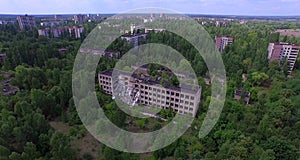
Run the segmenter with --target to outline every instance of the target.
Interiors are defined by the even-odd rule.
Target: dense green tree
[[[14,152],[9,156],[9,160],[22,160],[22,156],[19,154],[15,152]]]
[[[187,159],[188,155],[187,156],[187,152],[184,146],[180,146],[176,148],[174,154],[174,158],[177,159]]]
[[[3,157],[3,159],[7,158],[10,154],[10,150],[9,149],[5,147],[0,145],[0,154],[1,152],[0,156],[1,160]]]
[[[273,136],[271,137],[270,137],[264,146],[265,149],[270,149],[274,151],[276,159],[286,159],[288,160],[297,159],[298,156],[297,149],[292,145],[284,138]],[[270,156],[273,154],[267,151],[267,155]]]
[[[70,146],[70,137],[67,136],[62,133],[58,132],[55,132],[52,136],[50,140],[51,151],[50,151],[53,160],[72,160],[75,158],[74,155],[74,151]]]
[[[24,148],[24,151],[21,156],[22,156],[22,159],[27,160],[37,159],[40,155],[40,153],[38,152],[36,147],[33,143],[27,142]]]

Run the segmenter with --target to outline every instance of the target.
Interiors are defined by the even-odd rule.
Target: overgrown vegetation
[[[200,140],[197,136],[209,104],[210,98],[210,86],[206,86],[204,78],[207,74],[207,68],[201,57],[197,53],[187,42],[166,32],[158,33],[151,33],[145,43],[161,43],[169,45],[181,52],[192,64],[203,87],[202,100],[197,116],[192,126],[184,136],[168,147],[150,154],[149,159],[221,159],[280,160],[285,159],[290,160],[299,159],[300,137],[300,95],[300,61],[298,61],[292,78],[287,78],[285,72],[279,64],[274,62],[269,65],[267,59],[267,48],[269,42],[284,41],[300,44],[300,39],[287,37],[281,37],[273,31],[277,24],[250,24],[251,27],[234,24],[225,28],[211,26],[205,27],[212,37],[219,35],[229,35],[235,38],[234,43],[225,49],[222,56],[226,67],[228,82],[227,97],[223,112],[217,124],[207,137]],[[81,138],[85,132],[76,111],[72,97],[72,90],[71,83],[73,63],[82,40],[66,39],[49,39],[37,36],[35,31],[19,32],[16,26],[10,25],[0,25],[0,46],[7,56],[1,70],[9,72],[14,79],[12,83],[22,90],[14,96],[0,96],[0,159],[20,160],[45,159],[59,160],[64,159],[98,159],[87,152],[82,156],[76,156],[76,147],[72,146],[72,140]],[[106,112],[108,118],[117,125],[125,129],[129,127],[128,121],[133,121],[136,126],[142,129],[147,128],[153,130],[159,129],[161,124],[149,127],[149,120],[131,119],[120,110],[109,96],[102,94],[98,87],[97,95],[99,102]],[[111,160],[124,159],[137,159],[144,158],[143,155],[124,153],[116,151],[104,146],[94,150],[101,150],[99,158]],[[234,90],[240,89],[251,92],[251,104],[249,105],[233,100]],[[49,123],[54,120],[64,122],[74,128],[68,133],[63,133],[51,127]],[[122,55],[133,46],[119,39],[109,49],[114,50],[121,50]],[[113,68],[117,61],[104,57],[99,62],[98,71]],[[244,82],[241,74],[248,74],[248,79]],[[59,52],[59,48],[67,48],[67,52]],[[265,25],[270,27],[261,27]]]

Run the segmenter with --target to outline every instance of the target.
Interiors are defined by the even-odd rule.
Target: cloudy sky
[[[184,13],[210,14],[231,15],[274,15],[278,16],[295,15],[300,15],[300,0],[0,0],[0,14],[53,14],[76,13],[122,13],[136,8],[157,7],[169,9]]]

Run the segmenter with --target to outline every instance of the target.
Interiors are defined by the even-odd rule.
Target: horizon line
[[[120,15],[125,14],[127,13],[120,13],[122,12],[116,13],[98,13],[92,12],[94,13],[82,12],[75,12],[71,13],[0,13],[0,15],[9,15],[13,16],[28,15],[43,16],[56,15],[74,15],[81,14],[85,15],[90,14],[94,15],[98,14],[103,15],[116,15],[120,14]],[[214,16],[237,16],[242,17],[240,16],[253,17],[300,17],[300,15],[253,15],[233,14],[225,14],[207,13],[191,13],[185,12],[187,13],[181,13],[179,14],[188,15],[197,15]],[[150,13],[139,13],[142,14],[152,14]],[[176,14],[178,13],[173,13]]]

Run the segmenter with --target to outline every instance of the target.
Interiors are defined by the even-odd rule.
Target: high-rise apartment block
[[[86,19],[85,15],[77,14],[79,15],[75,15],[74,18],[75,25],[76,24],[83,24],[84,23]]]
[[[17,20],[19,24],[20,29],[23,30],[29,30],[34,29],[38,26],[36,24],[35,18],[34,16],[30,16],[27,15],[23,16],[19,16],[18,15]]]
[[[81,38],[84,31],[84,27],[70,26],[64,26],[66,27],[49,28],[39,29],[38,32],[39,36],[44,36],[50,38],[61,38],[69,36],[69,37],[76,38]]]
[[[284,59],[286,59],[289,63],[289,67],[288,74],[291,74],[292,70],[293,70],[299,53],[300,47],[299,45],[296,45],[288,43],[278,42],[280,43],[269,43],[268,52],[268,58],[269,62],[276,60],[280,62]]]
[[[124,35],[120,37],[128,42],[133,44],[135,48],[136,47],[139,45],[139,41],[143,39],[146,39],[147,38],[147,34],[136,34],[132,35],[130,34],[126,34],[128,35]]]
[[[122,101],[132,106],[139,104],[149,106],[166,109],[172,108],[176,112],[183,115],[187,115],[196,116],[199,105],[201,94],[201,87],[196,86],[188,84],[183,84],[177,87],[175,86],[161,86],[159,81],[154,80],[147,76],[133,73],[133,74],[123,71],[114,71],[119,73],[117,78],[113,78],[113,70],[107,70],[98,74],[99,85],[105,93],[114,96],[118,96],[123,97]]]
[[[216,48],[222,53],[226,46],[227,46],[233,43],[234,39],[233,37],[225,36],[216,36],[215,38],[216,44]]]

